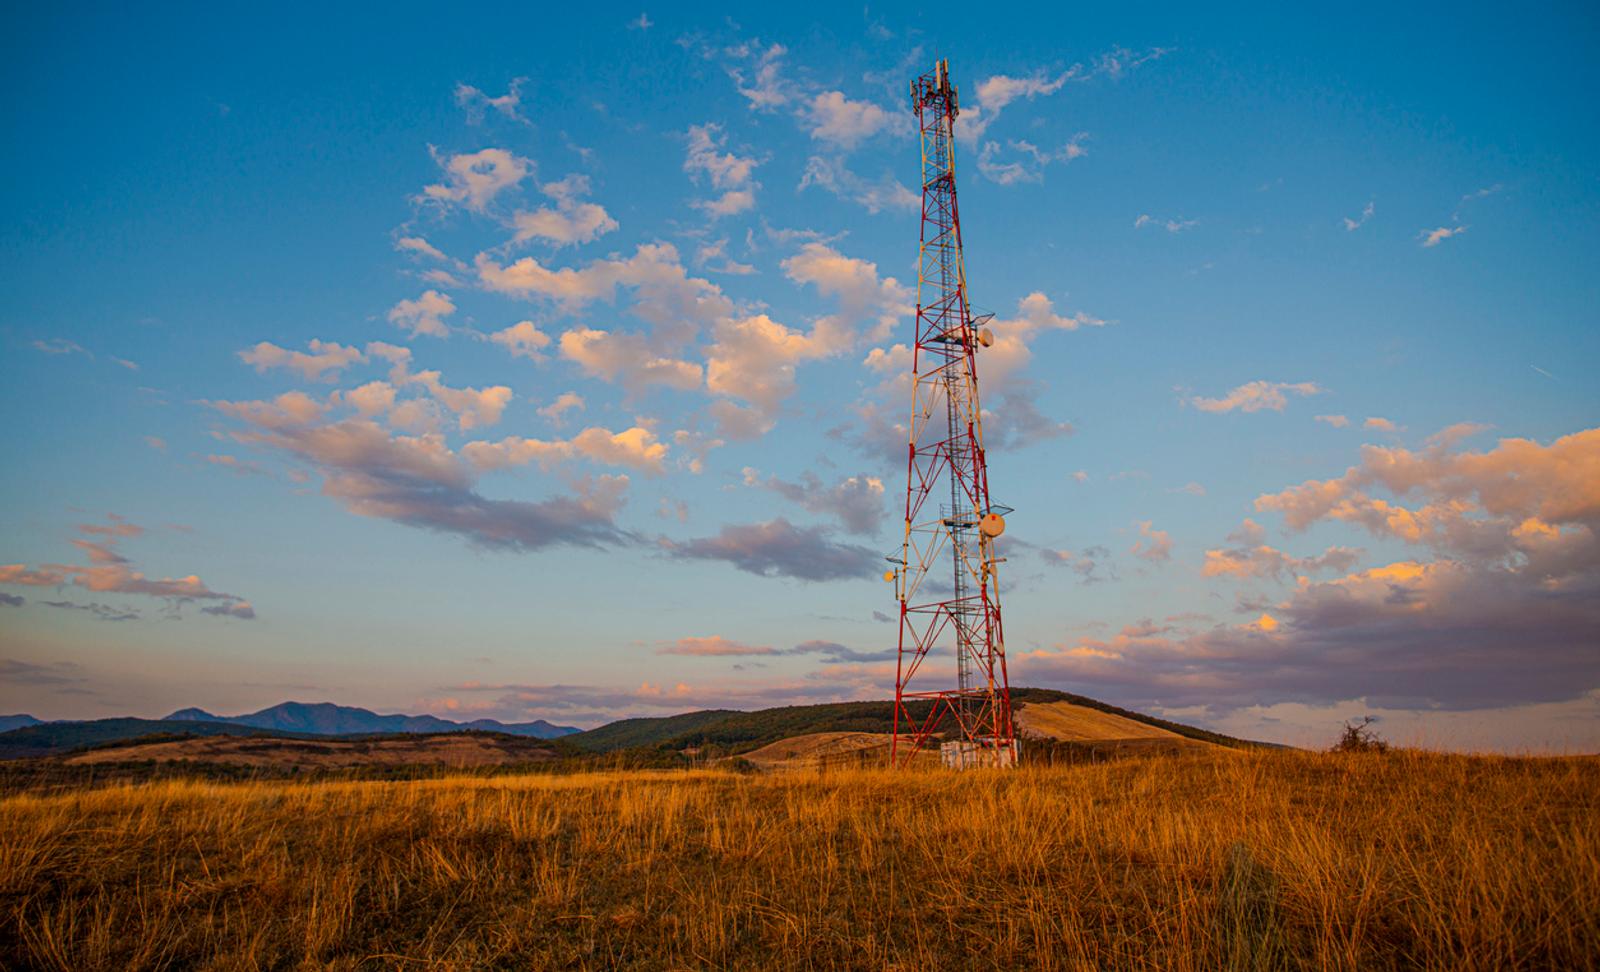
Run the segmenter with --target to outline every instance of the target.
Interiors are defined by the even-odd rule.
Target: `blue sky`
[[[127,11],[86,7],[8,12],[0,341],[6,475],[0,485],[0,710],[54,717],[161,714],[187,704],[236,713],[290,698],[582,724],[694,708],[881,697],[892,691],[893,599],[877,559],[898,545],[905,362],[915,288],[917,154],[905,85],[944,56],[963,94],[957,170],[971,294],[1002,338],[982,362],[993,496],[1011,506],[1004,602],[1014,684],[1051,685],[1253,737],[1320,743],[1347,717],[1372,712],[1400,740],[1464,748],[1592,748],[1600,743],[1600,496],[1597,142],[1596,15],[1578,4],[1513,18],[1487,10],[1362,8],[1330,18],[1276,10],[1058,11],[976,20],[970,7],[794,7],[739,14],[593,6],[448,15],[429,8]]]

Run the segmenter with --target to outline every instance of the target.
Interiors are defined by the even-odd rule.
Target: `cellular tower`
[[[938,740],[944,764],[957,767],[1014,765],[1017,756],[1003,640],[995,544],[1012,509],[990,503],[975,355],[994,342],[987,315],[974,318],[968,301],[956,191],[954,125],[960,108],[946,59],[910,84],[921,141],[922,216],[903,546],[888,577],[895,582],[900,621],[892,763],[902,767]]]

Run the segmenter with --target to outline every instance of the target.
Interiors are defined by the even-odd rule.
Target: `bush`
[[[1345,723],[1339,739],[1331,750],[1335,752],[1360,752],[1383,753],[1390,749],[1390,744],[1369,727],[1376,721],[1375,717],[1367,716],[1359,720],[1349,721]]]

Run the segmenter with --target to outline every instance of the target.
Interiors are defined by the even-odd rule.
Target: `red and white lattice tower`
[[[1011,509],[990,504],[975,357],[994,340],[984,317],[974,318],[968,302],[956,192],[954,124],[958,113],[957,89],[950,83],[947,60],[911,84],[912,101],[921,134],[922,210],[904,541],[893,578],[901,610],[892,763],[902,767],[937,740],[945,766],[1013,766],[1017,758],[1001,622],[995,542]]]

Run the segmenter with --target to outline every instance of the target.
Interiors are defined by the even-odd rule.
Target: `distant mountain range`
[[[237,716],[219,716],[197,708],[185,708],[172,713],[163,722],[203,722],[317,735],[342,735],[396,733],[433,733],[474,730],[497,732],[543,739],[557,738],[581,732],[575,727],[555,725],[544,720],[507,724],[489,718],[462,723],[431,716],[380,715],[366,709],[327,703],[285,702],[256,712]]]
[[[0,732],[37,725],[43,721],[26,714],[15,714],[13,715],[0,715]]]

